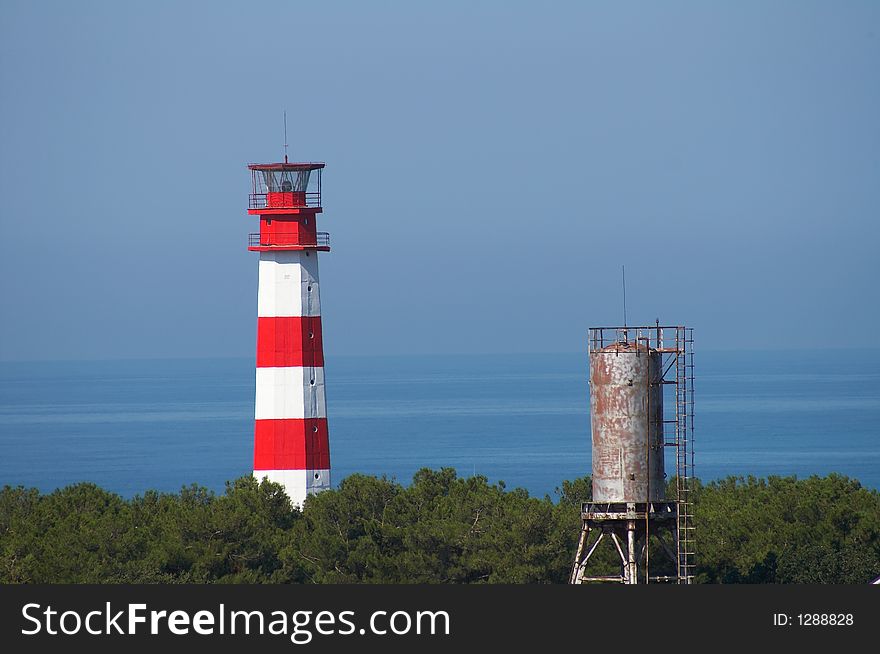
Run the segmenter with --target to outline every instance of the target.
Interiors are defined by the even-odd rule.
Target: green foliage
[[[764,479],[733,477],[707,484],[696,491],[695,518],[699,557],[698,573],[700,581],[716,583],[865,583],[880,574],[880,492],[863,488],[856,480],[833,474],[823,478],[815,476],[801,480],[791,477],[771,477]]]
[[[281,566],[278,554],[284,536],[299,518],[299,511],[293,511],[280,486],[266,482],[259,484],[252,478],[242,478],[227,485],[225,495],[218,497],[203,488],[192,486],[175,495],[149,492],[128,502],[91,484],[77,484],[42,496],[36,490],[6,487],[0,493],[0,581],[11,583],[104,583],[249,582],[271,581]]]
[[[580,526],[580,503],[590,499],[590,477],[563,482],[554,500],[530,497],[523,489],[507,490],[503,483],[490,484],[485,477],[460,478],[453,469],[422,470],[407,487],[388,479],[352,474],[337,489],[309,497],[302,511],[292,508],[280,486],[244,477],[229,483],[221,496],[194,485],[174,494],[150,492],[127,501],[92,484],[79,484],[41,495],[36,489],[4,487],[0,493],[0,582],[11,583],[566,583]],[[840,475],[821,478],[731,478],[695,486],[694,494],[699,581],[711,583],[864,583],[880,573],[880,494]],[[590,564],[599,575],[618,572],[617,554],[610,548],[599,547]]]
[[[555,544],[552,502],[530,498],[524,490],[505,492],[502,485],[489,485],[485,477],[458,478],[453,469],[422,470],[416,474],[408,489],[385,479],[354,475],[344,480],[337,491],[320,494],[307,499],[303,520],[295,527],[281,556],[290,566],[302,565],[310,581],[321,583],[469,583],[492,582],[533,583],[550,580],[553,566],[566,556]]]

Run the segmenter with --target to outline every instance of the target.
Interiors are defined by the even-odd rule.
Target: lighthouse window
[[[311,171],[307,170],[292,171],[288,170],[281,171],[275,170],[267,170],[261,171],[264,192],[305,192],[308,188]]]
[[[310,380],[310,385],[314,385],[315,384],[315,380],[313,379]]]
[[[312,286],[308,286],[307,288],[308,292],[311,292],[312,290]]]
[[[314,473],[314,477],[316,480],[319,479],[319,473]]]
[[[314,338],[314,334],[313,332],[309,332],[309,338],[312,339]]]
[[[313,432],[317,432],[318,431],[318,427],[319,426],[315,425],[313,427]]]

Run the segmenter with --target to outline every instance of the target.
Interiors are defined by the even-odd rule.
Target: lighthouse
[[[252,182],[248,213],[259,217],[259,232],[249,235],[248,250],[259,253],[254,452],[254,477],[280,483],[294,505],[302,506],[306,496],[330,488],[330,459],[325,394],[318,263],[318,253],[329,251],[329,234],[317,231],[316,218],[321,212],[321,174],[325,163],[289,163],[285,155],[285,163],[249,164]]]

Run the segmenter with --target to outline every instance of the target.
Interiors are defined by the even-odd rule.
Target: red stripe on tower
[[[297,469],[329,469],[329,443],[326,418],[303,419],[256,420],[254,463],[255,470]]]
[[[253,184],[249,213],[260,217],[260,230],[249,237],[249,249],[260,253],[259,267],[254,450],[254,476],[281,483],[294,505],[302,505],[307,495],[330,488],[329,442],[324,389],[324,368],[317,255],[319,251],[329,251],[329,235],[316,231],[316,217],[321,212],[320,177],[324,164],[286,163],[250,165]]]
[[[320,316],[304,316],[302,317],[258,317],[257,346],[257,367],[311,366],[316,367],[323,367],[323,354]]]

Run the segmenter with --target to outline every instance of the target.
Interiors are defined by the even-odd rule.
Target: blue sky
[[[256,318],[256,255],[246,250],[246,235],[256,224],[246,213],[249,179],[245,163],[281,157],[281,113],[288,111],[292,159],[325,160],[323,228],[331,233],[334,251],[320,259],[325,342],[328,355],[583,351],[586,327],[621,321],[620,266],[627,265],[629,321],[692,324],[700,349],[863,346],[878,323],[880,153],[880,4],[872,2],[552,2],[188,2],[5,2],[0,5],[0,359],[66,359],[253,355]]]

